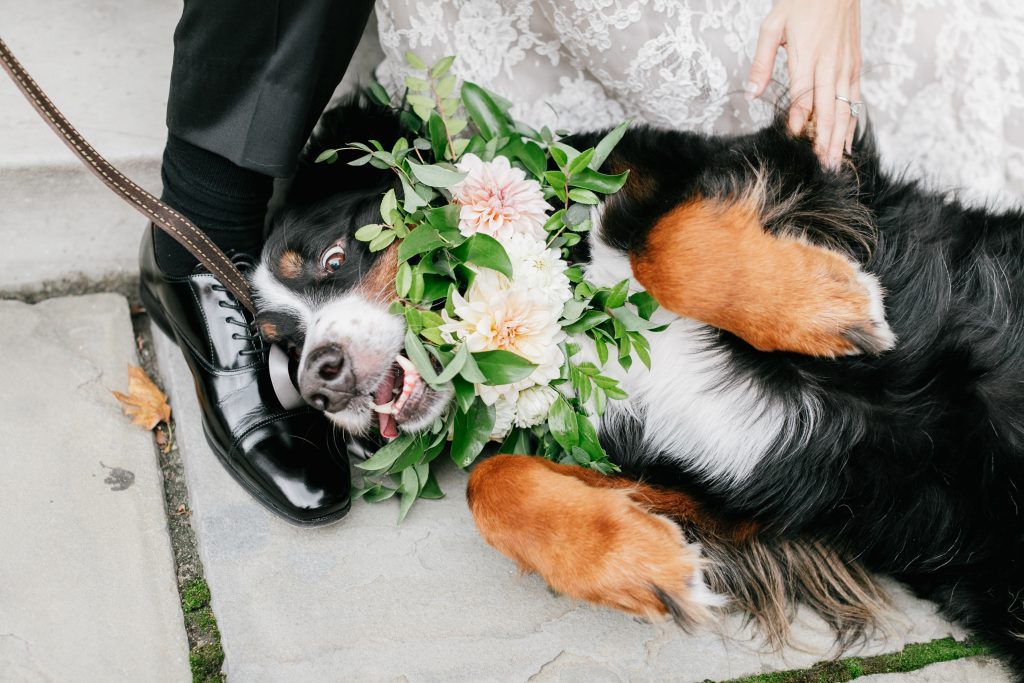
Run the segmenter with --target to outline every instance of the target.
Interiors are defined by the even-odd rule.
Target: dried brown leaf
[[[171,409],[167,402],[167,396],[159,390],[142,369],[129,364],[128,369],[129,378],[127,395],[115,391],[111,392],[121,403],[124,414],[132,418],[132,422],[148,431],[153,429],[162,421],[167,423],[170,419]]]

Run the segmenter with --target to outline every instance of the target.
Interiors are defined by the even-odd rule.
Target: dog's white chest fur
[[[708,347],[708,339],[718,332],[706,325],[660,310],[655,315],[655,321],[671,323],[666,331],[647,334],[651,347],[651,371],[636,361],[627,373],[614,360],[608,363],[603,372],[618,379],[630,396],[628,401],[611,401],[600,429],[615,429],[617,421],[635,416],[643,424],[643,440],[653,451],[685,463],[690,470],[709,481],[734,483],[745,478],[787,429],[785,411],[748,382],[738,380],[729,372],[725,353]],[[633,277],[628,259],[623,253],[606,245],[595,235],[592,239],[592,260],[587,269],[588,280],[605,287],[629,278],[633,292],[643,289]],[[588,338],[581,335],[582,354],[596,361],[596,353]],[[624,453],[620,456],[627,459],[635,454]]]

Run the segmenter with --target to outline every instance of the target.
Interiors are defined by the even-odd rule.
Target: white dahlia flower
[[[549,386],[534,386],[520,392],[516,403],[514,424],[518,427],[530,427],[540,424],[546,420],[550,408],[558,396],[557,392]]]
[[[467,236],[480,232],[502,241],[516,234],[528,235],[538,240],[545,239],[543,225],[551,208],[544,199],[540,185],[536,180],[527,179],[524,170],[512,167],[507,157],[499,156],[487,163],[471,153],[463,155],[457,165],[458,170],[469,174],[464,179],[450,188],[454,200],[460,207],[459,232]]]
[[[516,392],[512,391],[501,395],[494,403],[496,413],[494,426],[489,438],[494,441],[503,440],[511,430],[516,418],[517,396]]]

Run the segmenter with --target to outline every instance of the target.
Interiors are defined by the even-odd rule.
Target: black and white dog
[[[864,569],[891,574],[988,639],[1020,676],[1024,673],[1024,299],[1024,213],[977,210],[883,171],[869,138],[863,138],[838,172],[821,167],[807,139],[792,137],[779,124],[746,136],[720,137],[642,127],[631,128],[608,161],[612,172],[631,170],[626,187],[602,205],[600,223],[576,256],[594,283],[611,284],[627,276],[658,299],[669,330],[650,336],[653,371],[619,372],[630,400],[612,405],[600,425],[601,439],[625,476],[609,477],[524,456],[499,456],[480,463],[469,480],[470,505],[484,538],[526,569],[540,572],[555,590],[634,613],[702,617],[724,594],[754,615],[775,639],[785,638],[788,603],[809,602],[847,639],[861,635],[885,601]],[[373,137],[386,145],[402,134],[395,113],[351,104],[327,113],[253,277],[263,332],[297,354],[302,395],[350,433],[369,432],[382,421],[373,405],[393,398],[398,430],[420,430],[447,408],[449,393],[427,387],[401,356],[405,321],[387,313],[396,265],[394,251],[373,254],[352,236],[357,227],[376,221],[381,193],[393,184],[387,173],[370,168],[308,163],[323,149]],[[581,134],[574,145],[585,149],[601,137]]]

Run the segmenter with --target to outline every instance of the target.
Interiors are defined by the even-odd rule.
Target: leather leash
[[[251,312],[256,314],[247,280],[225,254],[193,223],[127,178],[99,154],[67,120],[14,56],[4,41],[0,38],[0,62],[23,94],[38,112],[69,148],[108,188],[170,235],[194,256]]]

